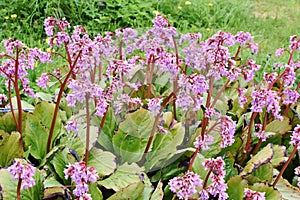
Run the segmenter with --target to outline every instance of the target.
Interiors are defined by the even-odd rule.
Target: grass
[[[121,27],[133,27],[141,29],[145,29],[151,25],[155,10],[164,14],[180,33],[195,32],[201,32],[205,40],[217,31],[220,30],[231,32],[234,34],[239,31],[249,31],[255,38],[255,42],[259,43],[260,52],[257,57],[257,63],[264,63],[269,54],[273,55],[276,49],[284,46],[288,46],[290,35],[299,34],[300,24],[296,22],[300,17],[300,4],[299,0],[246,0],[242,1],[238,0],[231,0],[227,1],[223,0],[192,0],[188,1],[182,0],[113,0],[78,0],[62,1],[29,0],[24,4],[25,0],[5,0],[0,2],[0,40],[11,37],[21,40],[30,47],[36,46],[41,47],[45,47],[45,42],[46,36],[43,30],[43,20],[47,17],[51,15],[59,18],[66,17],[72,25],[83,25],[94,35],[99,32],[112,31]]]

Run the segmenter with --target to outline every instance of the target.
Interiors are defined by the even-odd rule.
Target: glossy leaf
[[[91,195],[93,200],[103,200],[103,197],[102,193],[98,187],[98,184],[96,183],[90,183],[89,186],[89,192]]]
[[[252,186],[249,186],[250,189],[256,191],[261,192],[265,192],[265,199],[268,200],[274,200],[281,199],[281,196],[278,190],[276,190],[272,187],[270,186],[266,183],[256,183]]]
[[[92,148],[89,153],[88,162],[88,166],[93,166],[99,175],[104,176],[106,176],[112,174],[116,168],[116,157],[110,152],[95,148]]]
[[[113,145],[115,154],[119,157],[121,162],[138,162],[141,158],[144,152],[154,121],[153,115],[150,111],[140,108],[140,109],[132,113],[126,115],[124,121],[120,123],[117,133],[113,137]]]
[[[98,183],[108,189],[113,189],[114,191],[118,191],[124,188],[133,183],[136,183],[140,181],[144,177],[142,176],[146,176],[143,171],[144,171],[142,167],[141,169],[137,164],[134,163],[130,164],[124,163],[123,165],[119,166],[115,172],[112,175],[105,179],[100,181],[98,181]]]
[[[138,181],[140,182],[133,183],[124,188],[120,189],[120,191],[119,191],[107,199],[108,200],[113,200],[130,199],[136,199],[140,196],[143,191],[145,186],[143,182],[142,181]]]
[[[244,168],[243,173],[242,171],[241,175],[245,175],[250,173],[252,172],[260,166],[270,161],[273,155],[273,153],[272,144],[269,144],[261,150],[254,156],[249,160]]]
[[[12,180],[12,176],[11,175],[7,170],[8,169],[1,169],[0,172],[0,184],[2,188],[2,191],[3,199],[16,199],[16,193],[18,180]],[[43,180],[44,180],[43,176],[39,170],[36,170],[36,172],[33,178],[35,179],[35,184],[33,187],[23,190],[21,190],[21,195],[20,195],[22,200],[39,200],[43,198]]]
[[[159,181],[155,190],[152,195],[150,200],[162,200],[164,196],[164,193],[162,187],[163,187],[163,183],[160,181]]]
[[[292,200],[296,200],[300,199],[300,189],[297,187],[292,186],[288,181],[282,178],[280,178],[280,179],[276,185],[276,188],[280,193],[284,199]]]
[[[273,145],[272,147],[274,151],[274,154],[270,162],[272,163],[273,167],[277,167],[285,163],[288,159],[288,157],[286,155],[286,148],[285,146]]]
[[[146,158],[146,162],[145,165],[146,171],[148,171],[152,169],[161,168],[169,164],[172,160],[168,162],[166,162],[169,157],[177,152],[177,146],[181,144],[183,140],[185,132],[184,128],[181,123],[177,123],[167,134],[162,134],[158,133],[155,137],[151,150],[148,154]]]
[[[247,181],[241,178],[241,176],[234,176],[230,178],[227,183],[228,188],[227,189],[227,193],[229,197],[228,199],[235,200],[242,200],[244,196],[244,190],[247,186]]]
[[[16,132],[13,132],[10,134],[7,133],[2,130],[0,130],[0,154],[0,167],[3,167],[11,165],[12,160],[15,158],[21,158],[23,155],[23,148],[21,143],[20,142],[20,133]]]

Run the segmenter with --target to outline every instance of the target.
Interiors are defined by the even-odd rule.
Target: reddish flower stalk
[[[162,112],[164,108],[165,107],[169,104],[173,96],[174,99],[175,94],[173,93],[171,93],[163,102],[158,114],[155,116],[155,120],[151,130],[150,136],[148,140],[148,142],[143,155],[140,161],[139,162],[141,165],[144,164],[147,154],[151,146],[154,136],[155,133],[159,122],[160,115]]]
[[[253,156],[257,153],[262,143],[263,139],[264,138],[259,138],[259,140],[255,147],[255,150],[254,148],[252,155],[253,153]],[[267,113],[265,113],[264,118],[263,127],[262,125],[262,130],[260,131],[265,131],[266,126],[267,122]]]
[[[65,44],[66,48],[68,57],[68,61],[69,63],[70,69],[67,75],[62,83],[57,97],[57,101],[55,107],[54,113],[53,115],[50,129],[47,144],[47,153],[49,153],[51,146],[52,138],[54,130],[56,120],[59,109],[60,102],[63,94],[64,89],[70,77],[73,73],[73,70],[76,65],[79,58],[81,54],[81,51],[80,51],[75,60],[73,64],[72,63],[67,46],[66,42]]]
[[[90,132],[90,118],[89,103],[89,94],[86,94],[86,147],[84,161],[87,165],[88,160],[89,148]]]
[[[257,112],[253,112],[251,116],[251,117],[248,129],[247,137],[247,141],[245,147],[243,151],[243,155],[241,161],[238,163],[242,164],[243,164],[243,163],[246,159],[248,156],[249,151],[250,153],[251,148],[250,148],[252,140],[251,133],[254,122],[254,120],[258,113]]]
[[[21,188],[22,180],[21,178],[18,179],[17,192],[17,200],[21,200],[20,196],[20,192]]]
[[[280,172],[276,178],[273,184],[271,185],[274,187],[275,187],[282,175],[291,161],[293,157],[297,151],[297,146],[295,146],[289,157],[287,161],[282,168]]]

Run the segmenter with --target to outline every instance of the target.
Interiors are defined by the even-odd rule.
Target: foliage
[[[1,106],[9,112],[0,117],[0,178],[1,198],[8,199],[60,198],[111,199],[169,199],[173,198],[232,199],[257,198],[262,199],[298,198],[300,194],[298,178],[300,174],[299,160],[300,138],[299,111],[300,83],[296,78],[299,74],[299,63],[300,38],[295,35],[291,37],[289,47],[276,50],[276,56],[280,57],[284,53],[289,54],[286,63],[274,63],[275,71],[266,71],[257,81],[254,75],[259,75],[261,66],[254,60],[259,48],[250,33],[241,31],[234,33],[219,31],[207,39],[203,39],[200,33],[179,34],[164,15],[157,14],[153,21],[153,27],[142,34],[131,28],[120,28],[107,34],[91,34],[82,26],[72,27],[66,19],[47,18],[44,23],[49,49],[45,52],[37,48],[29,48],[20,41],[11,39],[4,41],[5,52],[0,54],[1,61],[0,72],[8,87],[0,95]],[[124,14],[128,1],[119,1],[116,14],[123,14],[130,26],[143,15],[132,13],[133,18]],[[45,70],[37,80],[29,74],[36,68],[47,66],[51,61],[62,65],[57,68]],[[25,111],[23,107],[29,105],[34,109]],[[172,18],[184,21],[181,15]],[[185,7],[195,3],[186,1]],[[108,2],[105,6],[115,6]],[[112,19],[117,21],[118,15]]]

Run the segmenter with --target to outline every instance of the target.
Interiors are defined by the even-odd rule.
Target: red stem
[[[251,134],[252,128],[254,121],[255,118],[257,114],[257,112],[253,112],[251,116],[250,122],[247,135],[247,141],[245,147],[243,151],[243,155],[241,161],[240,160],[240,165],[242,165],[246,158],[247,158],[248,154],[251,149],[249,147],[252,140]]]
[[[69,64],[70,66],[70,70],[67,75],[61,86],[58,94],[57,101],[55,107],[54,113],[53,115],[50,129],[47,144],[47,153],[49,153],[51,145],[52,138],[54,130],[56,119],[59,109],[60,102],[63,94],[64,89],[69,79],[73,72],[74,67],[75,67],[78,60],[81,54],[81,51],[80,51],[73,64],[72,66],[72,63],[71,58],[68,51],[67,51]],[[65,44],[67,50],[67,45]]]
[[[22,179],[20,178],[18,179],[17,192],[17,200],[18,200],[22,199],[20,198],[20,194]]]
[[[140,161],[139,160],[139,164],[141,164],[142,165],[145,161],[147,154],[151,146],[153,138],[154,138],[154,134],[155,134],[158,123],[159,123],[160,115],[162,112],[164,108],[164,107],[168,105],[168,103],[170,103],[171,98],[175,96],[176,95],[172,92],[164,101],[162,104],[162,105],[158,114],[155,116],[155,120],[151,130],[150,136],[146,147],[143,155]]]
[[[86,164],[87,165],[88,160],[89,148],[90,132],[90,119],[89,104],[89,94],[86,94],[86,145],[85,156],[84,161]]]
[[[280,172],[276,178],[272,186],[275,187],[280,178],[284,172],[291,161],[294,155],[297,151],[297,145],[296,145],[290,155],[287,161],[282,168]]]

